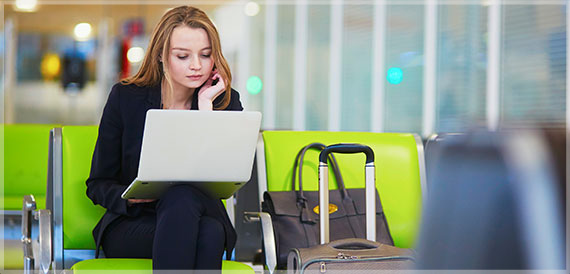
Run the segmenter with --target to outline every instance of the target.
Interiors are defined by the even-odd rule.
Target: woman
[[[221,259],[224,249],[230,254],[235,244],[236,235],[220,200],[210,199],[199,191],[187,185],[172,186],[159,200],[134,199],[124,200],[120,196],[137,175],[146,111],[152,109],[243,110],[238,93],[230,88],[231,76],[228,64],[222,54],[218,32],[204,11],[188,6],[182,6],[170,10],[163,16],[153,32],[142,66],[136,75],[123,80],[112,88],[101,119],[90,175],[87,181],[87,194],[91,200],[107,209],[93,232],[98,252],[101,245],[106,257],[137,258],[153,258],[153,269],[221,269]],[[189,125],[171,125],[176,126],[193,126]]]

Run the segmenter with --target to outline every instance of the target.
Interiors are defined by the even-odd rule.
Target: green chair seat
[[[78,262],[71,267],[71,269],[75,274],[79,274],[83,271],[87,271],[100,270],[118,270],[125,271],[130,270],[133,274],[138,273],[142,274],[145,273],[152,274],[152,259],[131,259],[115,258],[113,259],[91,259]]]
[[[23,198],[24,194],[20,196],[8,196],[0,197],[0,205],[3,205],[3,209],[6,210],[22,210]],[[41,196],[40,195],[34,196],[37,204],[37,209],[45,209],[45,199],[46,201],[45,195]]]
[[[81,261],[73,265],[72,268],[74,274],[80,274],[83,272],[91,273],[95,270],[107,271],[112,270],[119,270],[123,273],[136,274],[152,274],[152,259],[91,259],[87,260]],[[231,261],[222,261],[222,272],[227,273],[227,272],[245,274],[255,274],[254,270],[248,265],[239,262]]]

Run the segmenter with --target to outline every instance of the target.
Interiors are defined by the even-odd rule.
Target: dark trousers
[[[154,270],[180,269],[205,269],[220,270],[225,241],[225,233],[223,225],[220,221],[219,200],[209,198],[199,191],[187,185],[177,185],[170,188],[158,201],[152,203],[132,205],[146,207],[142,214],[136,217],[122,216],[107,227],[103,236],[102,245],[106,258],[152,258]]]

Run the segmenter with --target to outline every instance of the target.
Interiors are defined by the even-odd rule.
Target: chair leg
[[[277,263],[276,247],[275,242],[275,238],[270,214],[263,212],[244,212],[244,217],[247,222],[261,221],[261,225],[263,238],[263,242],[265,250],[265,259],[268,270],[270,274],[273,274],[276,269]]]

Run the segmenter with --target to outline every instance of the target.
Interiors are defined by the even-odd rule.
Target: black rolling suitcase
[[[287,267],[288,273],[296,274],[313,273],[324,273],[332,271],[363,270],[394,270],[413,269],[414,265],[413,251],[382,244],[376,242],[375,191],[375,177],[374,154],[370,147],[358,144],[338,144],[326,147],[321,153],[319,159],[319,208],[328,208],[329,201],[327,157],[329,153],[366,153],[365,173],[366,183],[365,191],[366,199],[366,239],[354,238],[345,239],[329,242],[329,214],[327,210],[319,210],[320,224],[320,245],[307,248],[296,248],[291,250],[287,259]]]

